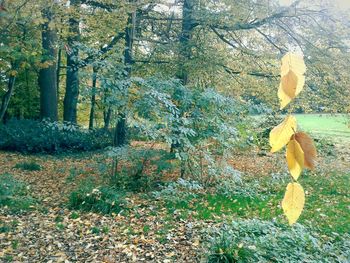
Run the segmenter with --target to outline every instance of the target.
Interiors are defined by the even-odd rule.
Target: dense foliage
[[[75,126],[74,125],[57,123],[35,121],[33,120],[11,120],[5,125],[0,125],[0,149],[29,153],[54,153],[80,151],[87,151],[101,149],[111,144],[111,136],[108,132],[101,130],[92,131],[82,130]]]
[[[333,243],[324,242],[318,234],[311,232],[306,228],[298,224],[292,228],[272,222],[261,221],[253,219],[251,220],[245,220],[235,221],[230,224],[226,224],[219,228],[212,229],[210,234],[211,240],[210,254],[208,258],[209,263],[259,262],[330,262],[346,262],[350,260],[350,245],[348,236]]]

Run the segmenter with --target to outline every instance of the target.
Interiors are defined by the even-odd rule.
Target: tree
[[[11,72],[9,77],[8,78],[8,88],[6,92],[3,96],[1,101],[0,116],[0,122],[3,121],[9,102],[14,90],[15,82],[17,73],[16,71],[17,67],[16,65],[12,65],[11,68],[12,72]]]
[[[69,19],[69,35],[67,39],[67,44],[66,49],[67,59],[66,82],[66,89],[64,99],[64,110],[63,119],[68,122],[77,123],[77,108],[79,92],[79,42],[80,38],[79,23],[79,17],[81,0],[72,0],[70,3],[71,7],[74,11],[71,15]]]
[[[56,68],[57,51],[56,47],[57,43],[57,37],[55,29],[53,27],[53,14],[52,7],[47,7],[42,11],[45,21],[42,26],[42,40],[43,56],[42,63],[44,66],[40,69],[39,73],[39,77],[38,81],[40,89],[40,115],[42,119],[47,118],[53,121],[58,121],[58,112],[57,89],[57,72],[56,74],[57,66]]]
[[[136,16],[136,11],[132,11],[128,16],[127,25],[125,29],[125,40],[124,57],[125,73],[125,78],[130,78],[132,68],[133,44],[135,28]],[[116,126],[115,130],[114,143],[115,146],[124,146],[127,142],[127,114],[124,108],[119,108],[117,116]],[[125,87],[126,89],[129,87]]]
[[[94,128],[95,109],[96,103],[96,92],[97,74],[98,70],[97,67],[93,67],[92,80],[92,87],[91,104],[90,112],[89,123],[89,128],[90,130]]]
[[[177,75],[178,78],[182,81],[183,85],[187,85],[189,76],[188,75],[187,64],[191,57],[191,41],[193,30],[195,26],[194,17],[194,8],[198,5],[197,0],[184,0],[182,8],[182,22],[181,31],[179,39],[179,69]]]
[[[28,98],[34,98],[35,90],[30,88],[28,83],[35,83],[37,86],[37,77],[36,70],[41,66],[39,53],[36,51],[40,49],[40,31],[37,30],[39,26],[38,5],[28,1],[15,1],[11,2],[6,2],[0,12],[1,31],[0,32],[0,94],[1,98],[0,113],[0,121],[4,120],[5,115],[10,117],[9,111],[18,103],[12,103],[18,99],[15,94],[21,94],[20,89],[25,88],[27,93],[32,92],[25,97],[20,100],[24,101]],[[32,104],[29,103],[28,109],[32,110]],[[32,15],[28,15],[31,11]],[[35,81],[30,81],[34,78]],[[35,101],[33,104],[37,104]],[[37,112],[34,110],[34,114]]]

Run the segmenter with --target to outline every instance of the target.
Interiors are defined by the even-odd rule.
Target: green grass
[[[41,166],[35,162],[33,161],[29,162],[22,162],[18,163],[13,167],[16,169],[20,169],[26,171],[39,171],[41,170]]]
[[[340,140],[350,142],[350,128],[349,123],[350,119],[345,115],[337,114],[338,115],[324,114],[297,114],[296,117],[301,129],[313,134],[321,138],[328,138],[334,140]]]
[[[38,203],[36,199],[31,196],[29,189],[25,183],[16,179],[10,174],[0,174],[0,207],[6,208],[7,212],[14,213],[18,213],[27,211],[32,210],[36,207],[37,203]]]
[[[190,195],[183,200],[174,202],[168,201],[165,204],[170,215],[176,211],[184,218],[192,217],[203,220],[212,220],[221,221],[230,218],[243,218],[241,219],[255,218],[263,220],[269,220],[276,219],[283,224],[287,224],[280,205],[282,199],[285,191],[286,183],[277,183],[270,181],[273,179],[262,179],[261,186],[262,193],[256,196],[251,197],[237,196],[228,197],[216,194],[199,194],[195,196]],[[350,231],[350,215],[349,211],[350,197],[350,174],[313,175],[309,174],[305,174],[300,180],[307,194],[305,208],[298,222],[309,226],[317,230],[322,234],[331,235],[336,233],[341,235]]]

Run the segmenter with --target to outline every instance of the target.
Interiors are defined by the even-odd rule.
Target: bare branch
[[[111,12],[117,9],[117,6],[112,4],[103,3],[95,0],[82,0],[81,3],[93,7],[97,8],[104,9],[107,11]]]
[[[285,53],[286,51],[287,53],[287,49],[282,47],[280,47],[273,42],[271,38],[259,29],[257,28],[254,29],[261,35],[272,45],[277,49],[278,49],[281,54]]]
[[[243,74],[258,77],[267,78],[271,79],[273,78],[277,78],[281,77],[279,75],[275,75],[271,73],[257,72],[246,72],[234,70],[229,67],[228,67],[225,65],[221,65],[227,73],[231,74],[232,75],[239,75]]]
[[[113,38],[109,44],[101,48],[97,55],[91,55],[87,57],[79,62],[79,67],[81,68],[86,66],[90,63],[97,59],[101,58],[104,54],[111,50],[118,42],[121,39],[125,36],[125,32],[120,32],[114,37]]]

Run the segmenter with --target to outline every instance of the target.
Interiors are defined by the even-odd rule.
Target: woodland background
[[[341,1],[318,1],[228,0],[0,0],[0,260],[22,262],[318,262],[350,262],[349,212],[350,152],[349,104],[350,20],[348,6]],[[314,139],[318,154],[316,169],[304,171],[300,178],[305,190],[306,205],[298,223],[292,227],[288,226],[280,206],[285,187],[290,180],[283,153],[271,155],[268,139],[270,131],[289,113],[296,114],[300,130],[308,131]],[[277,91],[280,81],[281,58],[290,51],[303,55],[307,69],[305,87],[295,100],[280,111]]]

